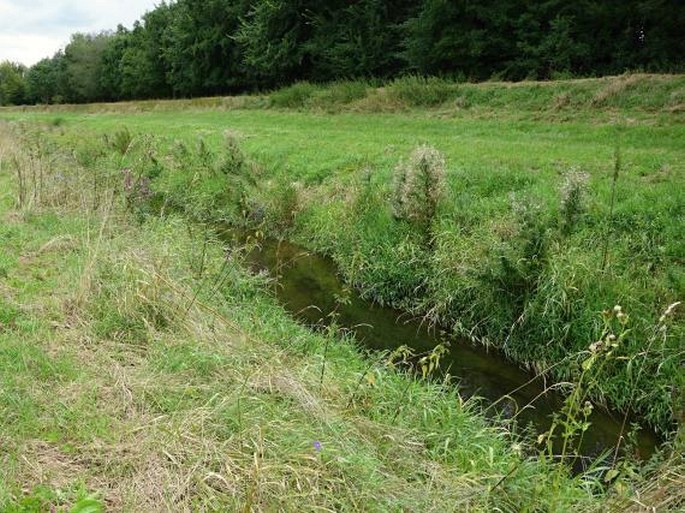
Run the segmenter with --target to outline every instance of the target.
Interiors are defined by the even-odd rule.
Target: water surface
[[[515,415],[518,426],[532,429],[533,433],[543,433],[549,429],[553,412],[561,410],[563,395],[553,390],[545,392],[545,382],[505,358],[500,352],[453,337],[438,329],[429,329],[426,325],[391,308],[383,307],[361,298],[357,292],[346,287],[338,275],[336,266],[331,259],[308,252],[303,248],[289,242],[266,239],[248,253],[248,261],[255,269],[268,271],[275,280],[275,294],[284,307],[297,319],[311,326],[322,326],[331,321],[333,311],[338,325],[351,330],[361,345],[372,350],[392,350],[403,345],[411,347],[416,354],[430,351],[440,343],[449,342],[449,352],[441,358],[441,367],[448,372],[464,397],[476,395],[491,403],[498,401],[491,412],[508,418]],[[623,415],[595,408],[590,418],[591,426],[584,435],[580,452],[585,456],[594,457],[615,447],[621,435]],[[636,446],[631,449],[640,458],[647,458],[654,452],[658,442],[656,434],[643,428],[638,435]],[[228,229],[223,235],[227,240],[242,242],[245,236]]]

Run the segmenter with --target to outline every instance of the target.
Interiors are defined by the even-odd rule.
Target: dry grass
[[[600,106],[605,105],[607,101],[639,83],[641,81],[645,80],[648,76],[641,74],[626,74],[609,78],[606,86],[596,92],[592,99],[592,106]]]
[[[655,513],[680,512],[685,511],[685,462],[682,455],[675,455],[666,461],[642,483],[630,492],[624,492],[620,498],[609,500],[605,506],[600,511],[632,513]]]

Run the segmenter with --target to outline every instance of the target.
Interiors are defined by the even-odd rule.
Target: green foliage
[[[233,37],[241,52],[243,64],[248,71],[248,77],[262,86],[284,85],[298,78],[307,78],[308,73],[303,44],[308,38],[310,30],[306,17],[310,1],[291,2],[284,0],[274,0],[274,1],[254,3],[241,20],[240,27]]]
[[[398,51],[402,33],[401,25],[413,8],[412,2],[402,1],[389,2],[380,0],[362,0],[345,4],[332,4],[333,8],[323,9],[319,8],[313,15],[313,33],[303,46],[310,53],[313,64],[312,75],[315,79],[324,81],[359,78],[379,78],[394,75],[403,67]]]
[[[114,132],[110,137],[106,135],[105,140],[106,144],[112,149],[119,153],[122,157],[126,155],[131,147],[134,138],[128,128],[125,127]]]
[[[355,81],[340,81],[329,84],[317,91],[314,95],[314,104],[321,107],[346,105],[366,97],[370,87],[370,83],[360,80]]]
[[[336,81],[387,80],[410,105],[437,105],[445,102],[442,92],[453,98],[439,82],[428,81],[425,95],[414,89],[416,77],[393,84],[394,78],[410,76],[449,78],[455,81],[497,79],[517,80],[617,74],[632,70],[655,72],[682,72],[685,47],[679,32],[685,18],[676,0],[646,3],[642,0],[615,3],[592,1],[570,5],[562,0],[523,3],[503,0],[488,3],[436,0],[407,1],[369,0],[315,2],[311,0],[285,1],[181,0],[161,3],[136,22],[130,31],[119,25],[116,30],[90,34],[74,34],[65,49],[25,70],[0,73],[0,98],[5,104],[112,101],[126,99],[189,97],[269,89],[310,81],[320,83]],[[294,97],[293,105],[299,108],[302,104]]]
[[[63,101],[65,92],[65,82],[62,63],[63,63],[62,54],[58,53],[52,58],[47,58],[40,61],[30,68],[26,74],[27,91],[28,103],[38,103],[46,104],[53,103],[60,103]]]
[[[636,499],[654,505],[681,498],[682,450],[642,478],[626,463],[606,475],[605,483],[591,473],[570,477],[568,469],[544,458],[525,456],[532,448],[479,415],[476,401],[465,401],[457,388],[431,379],[415,379],[397,370],[412,354],[404,348],[389,357],[362,355],[356,343],[332,330],[315,334],[291,320],[266,289],[266,279],[243,268],[240,248],[220,246],[198,225],[168,214],[135,224],[117,200],[98,212],[81,208],[80,201],[56,207],[41,203],[29,214],[15,210],[10,201],[0,201],[2,253],[21,272],[0,293],[12,295],[36,324],[20,336],[0,333],[0,423],[5,441],[0,483],[0,510],[14,512],[60,510],[91,513],[108,505],[142,512],[158,506],[186,510],[285,509],[449,511],[456,507],[473,511],[591,511],[609,506],[625,510]],[[348,276],[372,278],[369,287],[396,273],[402,284],[389,279],[372,293],[439,297],[439,290],[406,287],[411,280],[478,279],[494,244],[511,239],[523,255],[533,254],[526,226],[547,225],[500,196],[535,186],[546,195],[549,218],[558,206],[557,171],[530,179],[531,169],[486,167],[488,174],[451,166],[432,251],[412,242],[413,225],[393,221],[387,205],[392,159],[381,156],[371,172],[367,166],[338,166],[323,182],[302,191],[292,233],[336,254]],[[572,396],[551,435],[580,438],[585,425],[586,391],[624,384],[635,404],[664,404],[661,394],[680,384],[682,326],[674,303],[642,338],[639,309],[624,306],[606,313],[596,337],[583,340],[579,394]],[[222,183],[220,142],[216,139],[202,144],[179,145],[153,177],[153,183],[176,201],[214,201],[216,197],[188,198],[203,181]],[[614,283],[599,280],[580,264],[594,259],[586,239],[597,222],[594,203],[585,214],[589,218],[544,260],[547,272],[553,264],[580,281],[559,280],[585,302],[589,285],[612,287],[636,305],[656,303],[635,296],[649,287],[617,272]],[[619,190],[617,202],[616,245],[627,243],[644,213],[653,227],[639,229],[651,238],[665,227],[658,220],[662,207],[672,215],[682,214],[677,190],[661,204],[640,198],[652,208],[635,211]],[[554,339],[526,336],[514,341],[520,351],[533,346],[551,358]],[[147,142],[126,153],[126,163],[147,173],[143,159],[155,158]],[[67,177],[79,174],[79,167],[46,144],[44,158],[63,163]],[[307,160],[311,143],[320,159],[334,151],[311,137],[298,139]],[[440,365],[443,347],[420,358],[426,378]],[[302,175],[274,164],[266,169],[282,183]],[[245,128],[258,131],[262,114],[251,111],[244,116]],[[118,174],[122,155],[97,160]],[[211,221],[222,219],[222,204],[207,203]],[[401,115],[392,120],[412,135],[417,127]],[[318,131],[317,116],[308,115],[300,130]],[[469,299],[488,298],[486,286],[477,284]],[[481,299],[470,319],[492,313]],[[677,253],[677,225],[664,244]],[[541,314],[532,319],[539,328],[557,321]],[[14,177],[0,173],[0,186],[11,188]],[[74,252],[57,243],[78,237]],[[358,138],[359,117],[352,118],[351,138]],[[350,147],[337,139],[335,149],[347,153]],[[285,125],[269,117],[268,130]],[[475,139],[484,137],[484,124],[478,124]],[[80,479],[98,488],[87,494]],[[503,134],[500,121],[492,129],[498,138]],[[592,305],[579,310],[597,318]],[[65,136],[51,132],[49,136],[67,144]],[[159,150],[166,149],[169,139],[159,139]],[[321,382],[322,354],[325,358],[325,379]],[[667,472],[663,487],[656,471]],[[449,290],[458,298],[469,290]],[[103,116],[99,123],[120,123]],[[85,130],[71,136],[87,139]],[[162,117],[159,130],[169,130]]]
[[[223,152],[218,163],[219,170],[226,175],[235,175],[233,176],[249,175],[247,159],[240,147],[239,142],[236,136],[230,132],[226,132]]]
[[[46,486],[36,486],[33,490],[22,497],[18,501],[3,508],[3,511],[7,513],[42,513],[46,511],[57,511],[56,507],[60,507],[60,511],[64,511],[67,513],[101,513],[105,511],[102,501],[86,494],[84,490],[79,489],[65,493],[64,491],[52,489]]]
[[[156,98],[170,96],[171,88],[167,81],[166,76],[169,70],[165,35],[171,23],[172,17],[172,6],[163,2],[155,9],[146,13],[142,19],[142,23],[135,22],[132,32],[120,34],[118,38],[125,38],[123,43],[124,49],[116,71],[121,74],[120,96],[124,98]]]
[[[268,223],[268,227],[272,230],[280,231],[289,229],[293,226],[297,213],[300,208],[300,194],[296,184],[286,182],[278,184],[275,188],[269,191],[269,198],[270,200],[267,213]]]
[[[254,214],[248,192],[253,188],[260,169],[244,155],[236,135],[228,131],[225,135],[223,148],[216,150],[200,139],[192,146],[179,141],[172,148],[172,159],[164,164],[154,157],[154,151],[142,149],[143,154],[139,155],[141,169],[153,170],[153,176],[149,172],[145,175],[152,193],[148,199],[163,199],[164,203],[185,212],[192,218],[198,220],[221,219],[241,223]]]
[[[513,195],[512,200],[512,213],[517,224],[516,235],[508,242],[503,242],[497,254],[499,264],[495,269],[492,277],[496,295],[503,299],[500,307],[513,317],[521,314],[531,297],[535,293],[538,286],[540,276],[547,262],[549,241],[548,224],[540,204],[528,198],[520,199]]]
[[[212,102],[202,111],[195,102],[141,103],[107,107],[118,116],[88,116],[56,108],[67,122],[63,130],[85,140],[80,126],[94,133],[112,133],[125,122],[160,135],[151,154],[140,143],[126,159],[135,176],[151,174],[151,189],[164,198],[164,213],[177,209],[196,219],[231,222],[288,237],[334,258],[343,276],[367,297],[503,349],[511,359],[540,368],[562,361],[552,372],[554,380],[577,378],[577,369],[566,360],[600,335],[597,312],[619,302],[631,315],[632,331],[622,348],[625,358],[640,352],[659,311],[683,296],[685,276],[679,263],[685,254],[680,229],[684,213],[681,182],[682,130],[677,110],[683,77],[629,75],[620,77],[553,83],[500,84],[453,84],[467,109],[411,110],[386,115],[355,112],[325,116],[314,103],[326,88],[320,85],[306,102],[314,112],[244,109],[216,112]],[[414,148],[418,139],[440,148],[449,160],[443,199],[431,224],[431,244],[425,244],[426,231],[411,222],[392,218],[393,166]],[[675,411],[672,388],[681,375],[676,364],[683,324],[678,317],[661,352],[650,351],[650,372],[640,375],[640,391],[632,407],[663,432],[671,430]],[[632,375],[624,359],[606,366],[594,399],[621,408],[630,403]],[[224,149],[221,134],[229,127],[248,163],[236,174],[221,172]],[[612,155],[616,142],[615,122],[630,119],[621,130],[621,178],[614,185]],[[586,185],[576,180],[567,204],[561,194],[567,170],[577,168],[591,176]],[[8,119],[50,119],[54,113],[7,113]],[[371,91],[352,108],[359,109],[386,92]],[[183,108],[187,125],[174,123]],[[130,116],[126,109],[151,111]],[[196,141],[198,131],[205,135],[204,144]],[[615,198],[613,221],[610,214],[612,194]]]
[[[320,88],[310,82],[298,82],[290,86],[282,88],[269,95],[270,104],[278,108],[287,108],[296,109],[303,108],[309,104],[316,91]]]
[[[89,102],[100,100],[105,98],[100,79],[102,74],[103,54],[111,42],[112,37],[109,33],[91,34],[75,33],[64,50],[65,73],[68,86],[66,100],[72,103]]]
[[[26,76],[27,70],[23,65],[14,63],[8,61],[0,62],[0,105],[19,105],[25,103],[27,99],[26,82]]]
[[[277,108],[300,109],[322,109],[334,111],[366,97],[370,87],[367,82],[358,80],[336,82],[324,85],[316,85],[309,82],[298,82],[290,86],[282,88],[270,93],[269,97],[270,105]]]
[[[414,107],[431,107],[443,104],[451,99],[455,98],[458,88],[455,83],[447,80],[435,77],[424,78],[419,76],[412,75],[397,79],[388,86],[389,93],[407,105]]]
[[[247,86],[240,47],[233,38],[239,29],[242,17],[246,15],[247,1],[229,2],[222,0],[212,0],[201,2],[189,0],[183,0],[170,7],[168,25],[162,27],[163,53],[167,68],[165,79],[175,95],[190,96],[201,94],[218,94]]]
[[[85,497],[87,498],[80,499],[75,503],[69,511],[69,513],[101,513],[105,510],[102,502],[95,498]]]

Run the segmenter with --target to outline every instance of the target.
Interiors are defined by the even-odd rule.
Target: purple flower
[[[322,449],[322,444],[318,441],[314,441],[313,445],[316,452],[320,452]]]

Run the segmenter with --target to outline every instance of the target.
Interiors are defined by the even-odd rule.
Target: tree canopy
[[[0,63],[0,104],[109,101],[127,99],[183,97],[221,94],[279,87],[301,80],[320,81],[365,78],[389,78],[404,74],[448,76],[479,80],[495,77],[511,80],[554,78],[560,76],[596,76],[634,70],[657,72],[681,72],[685,67],[685,40],[680,32],[685,25],[685,8],[679,0],[542,0],[422,0],[416,3],[408,0],[179,0],[161,3],[143,16],[130,30],[123,27],[95,34],[74,34],[64,49],[28,68],[13,62]]]

